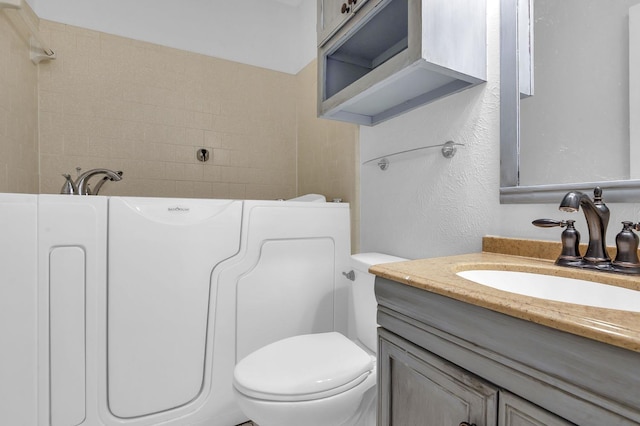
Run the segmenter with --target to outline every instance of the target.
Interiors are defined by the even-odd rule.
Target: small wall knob
[[[198,149],[196,155],[197,159],[202,162],[205,162],[209,160],[210,154],[208,150],[204,148],[200,149]]]
[[[350,8],[346,3],[343,3],[341,8],[341,12],[342,14],[349,13],[351,9]],[[351,4],[350,2],[349,4]]]

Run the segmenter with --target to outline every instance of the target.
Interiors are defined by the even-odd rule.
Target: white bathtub
[[[292,335],[333,330],[347,332],[347,282],[341,273],[347,271],[349,256],[349,210],[347,204],[286,201],[213,200],[0,194],[0,233],[3,243],[0,252],[0,334],[0,424],[36,426],[189,425],[231,426],[246,420],[234,403],[231,384],[233,367],[239,359],[263,345]]]

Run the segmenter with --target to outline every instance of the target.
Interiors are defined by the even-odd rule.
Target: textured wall
[[[488,0],[488,82],[478,87],[456,94],[372,128],[361,128],[361,161],[396,151],[440,143],[450,139],[465,144],[451,160],[444,159],[437,149],[393,160],[388,170],[382,173],[374,164],[361,166],[361,251],[374,250],[412,258],[440,256],[479,251],[482,237],[487,234],[559,241],[561,229],[539,229],[530,224],[536,218],[575,219],[583,240],[587,242],[588,234],[583,213],[566,213],[558,211],[558,204],[540,204],[500,205],[499,200],[499,124],[499,0]],[[620,220],[640,220],[640,205],[635,203],[609,204],[612,213],[608,233],[608,244],[615,244],[615,235],[620,229]]]
[[[400,151],[452,141],[466,145],[459,148],[455,157],[447,160],[437,148],[390,159],[391,163],[387,171],[382,171],[373,163],[361,166],[361,247],[363,251],[379,251],[409,258],[430,257],[476,251],[481,248],[481,238],[491,227],[499,201],[498,195],[499,179],[499,0],[488,0],[488,79],[487,83],[437,101],[372,128],[361,128],[361,161]]]
[[[57,23],[42,21],[42,33],[58,56],[57,60],[40,64],[40,115],[41,193],[58,193],[62,183],[61,173],[75,174],[75,167],[86,169],[102,167],[125,171],[124,180],[104,186],[104,195],[272,199],[294,197],[296,192],[296,76],[241,64]],[[197,162],[196,150],[202,147],[211,150],[212,159],[205,163]]]
[[[420,147],[440,144],[450,140],[463,144],[452,159],[443,158],[439,147],[390,159],[390,165],[386,171],[379,170],[375,162],[361,166],[361,247],[363,251],[377,251],[409,258],[430,257],[480,250],[481,236],[487,233],[493,219],[493,211],[498,204],[499,152],[493,141],[498,141],[498,101],[495,83],[491,83],[454,95],[375,127],[361,129],[361,161],[396,152]],[[495,77],[493,62],[489,71],[490,79]]]
[[[297,75],[298,91],[297,95],[298,107],[298,190],[299,194],[316,193],[325,195],[329,200],[337,198],[350,203],[351,213],[352,251],[357,252],[359,240],[359,170],[358,125],[321,119],[317,119],[317,62],[313,61]]]
[[[38,193],[38,143],[37,120],[38,115],[37,66],[30,62],[28,36],[15,10],[0,10],[0,192]],[[27,7],[26,14],[38,20]],[[16,18],[11,20],[10,15]]]

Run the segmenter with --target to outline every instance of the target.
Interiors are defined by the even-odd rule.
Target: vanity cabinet
[[[318,0],[318,116],[366,125],[374,125],[422,105],[486,81],[486,0],[384,0],[352,1]]]
[[[599,342],[520,319],[390,280],[377,277],[375,287],[378,304],[379,343],[378,377],[379,425],[421,424],[426,426],[459,425],[464,422],[481,426],[593,426],[640,425],[640,353]]]

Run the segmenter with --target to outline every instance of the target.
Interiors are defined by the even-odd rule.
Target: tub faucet
[[[96,175],[105,175],[105,178],[112,181],[120,181],[122,178],[122,172],[120,171],[116,172],[108,169],[102,168],[98,168],[89,170],[81,174],[77,179],[75,183],[75,187],[77,188],[77,194],[82,195],[91,195],[88,186],[88,180],[92,177]],[[101,181],[96,188],[98,191],[104,182],[105,181]],[[97,190],[96,193],[97,196]]]
[[[608,208],[602,200],[602,191],[600,187],[596,187],[594,191],[594,199],[592,200],[588,195],[578,191],[573,191],[566,194],[560,204],[559,209],[563,211],[572,212],[577,211],[581,206],[586,219],[589,233],[589,241],[587,251],[582,259],[586,262],[595,265],[611,264],[611,260],[607,252],[606,245],[606,232],[610,216],[610,212]]]

